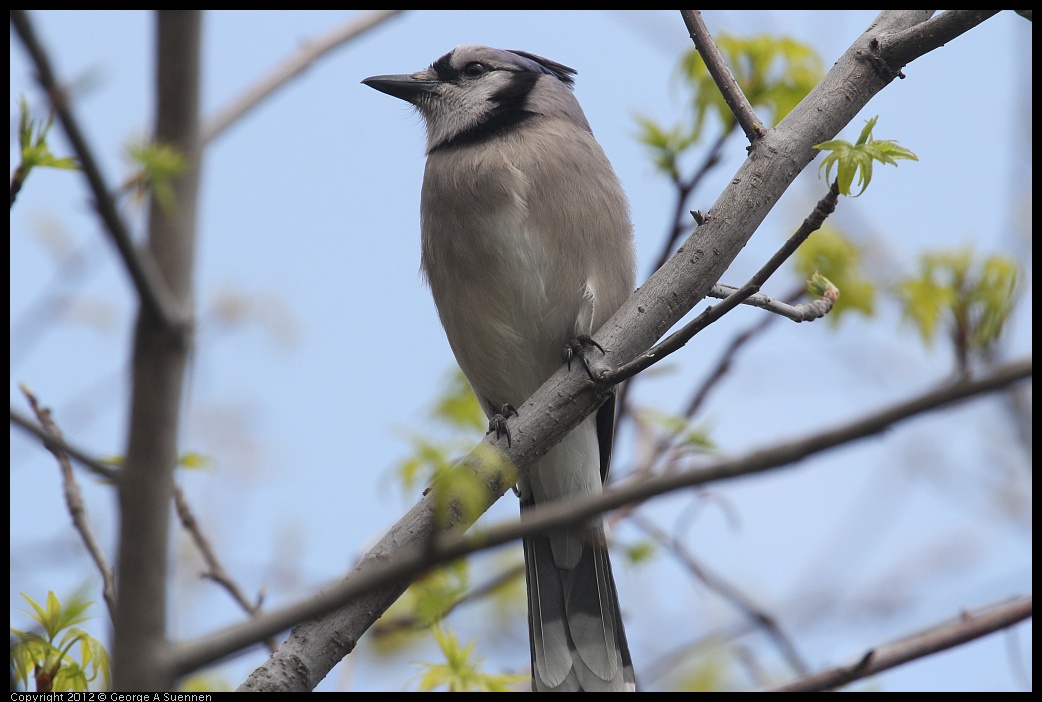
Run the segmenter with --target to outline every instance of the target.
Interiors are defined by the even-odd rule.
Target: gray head
[[[576,70],[528,52],[502,50],[476,45],[463,45],[447,53],[424,70],[411,74],[373,76],[361,81],[370,87],[412,103],[424,118],[428,135],[428,153],[441,148],[480,141],[513,128],[527,120],[537,116],[564,118],[590,132],[590,127],[571,90]]]

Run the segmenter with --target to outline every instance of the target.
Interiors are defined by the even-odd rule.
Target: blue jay
[[[421,196],[422,267],[453,353],[487,414],[497,427],[502,409],[520,405],[578,348],[616,311],[634,289],[635,257],[628,201],[572,90],[574,69],[529,53],[470,45],[457,47],[417,74],[371,76],[362,83],[416,106],[427,129],[426,165]],[[524,539],[534,691],[634,691],[634,676],[607,549],[603,518],[587,524]],[[535,464],[519,485],[522,511],[539,504],[602,492],[609,465],[615,407],[614,396]]]

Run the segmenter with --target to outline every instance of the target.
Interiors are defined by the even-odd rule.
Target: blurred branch
[[[175,508],[182,525],[191,537],[203,559],[207,569],[203,576],[213,581],[228,591],[234,600],[251,616],[258,616],[263,598],[259,596],[256,603],[251,602],[239,586],[224,569],[189,506],[182,490],[176,484],[173,491]],[[277,642],[269,638],[265,643],[273,653],[277,648]]]
[[[97,476],[109,482],[116,483],[119,478],[119,470],[90,457],[83,451],[67,444],[53,421],[49,409],[38,407],[36,397],[22,387],[42,427],[11,409],[11,420],[14,425],[41,439],[46,447],[58,458],[66,484],[66,498],[72,514],[74,525],[81,534],[103,577],[103,594],[111,613],[114,609],[115,587],[112,571],[94,537],[87,530],[82,502],[68,459],[72,457]],[[254,615],[260,611],[260,597],[256,604],[251,603],[220,563],[209,541],[201,531],[188,503],[179,487],[175,486],[173,494],[176,509],[183,526],[190,534],[208,568],[204,575],[224,587],[248,614]],[[78,521],[77,514],[83,514],[83,522]],[[270,647],[274,648],[274,642],[267,642]]]
[[[939,625],[927,631],[871,648],[854,663],[825,670],[768,690],[778,692],[810,692],[831,690],[845,685],[851,682],[965,643],[1014,625],[1032,616],[1032,596],[1028,595],[1013,601],[991,606],[976,613],[963,612],[957,621]]]
[[[445,618],[460,606],[479,601],[487,596],[492,595],[512,581],[524,575],[524,565],[522,561],[513,566],[508,568],[479,586],[470,589],[463,595],[454,601],[439,614],[439,620]],[[371,630],[374,637],[385,636],[404,630],[418,630],[427,628],[431,626],[431,622],[427,619],[412,615],[393,618],[383,617],[375,623]]]
[[[165,283],[152,257],[136,248],[126,227],[119,215],[93,154],[73,114],[64,90],[56,80],[48,55],[36,36],[25,10],[10,10],[11,22],[35,66],[39,84],[48,95],[52,108],[72,145],[93,194],[95,207],[118,251],[130,276],[142,304],[164,328],[171,329],[186,323],[186,314]]]
[[[698,10],[680,10],[681,14],[691,37],[709,72],[719,88],[726,103],[743,129],[749,142],[754,143],[763,136],[765,132],[754,110],[730,71],[721,53],[712,38]]]
[[[202,132],[203,143],[211,141],[240,118],[332,50],[402,12],[404,10],[375,10],[361,16],[356,16],[333,30],[315,39],[307,41],[298,51],[256,82],[241,95],[223,108],[206,123]]]
[[[799,675],[807,674],[808,668],[792,641],[782,630],[776,619],[730,582],[713,572],[697,561],[677,539],[671,537],[651,521],[643,517],[638,511],[632,515],[632,521],[640,528],[671,551],[677,559],[682,564],[706,587],[728,602],[746,617],[752,628],[762,631],[775,646],[792,669]]]
[[[470,536],[451,532],[438,533],[432,524],[426,524],[436,510],[432,490],[384,535],[341,582],[326,587],[308,599],[178,646],[173,663],[179,675],[208,664],[303,621],[276,654],[276,660],[292,655],[301,667],[291,680],[269,670],[272,661],[253,672],[239,690],[285,690],[316,685],[328,671],[320,670],[329,663],[329,639],[338,637],[349,653],[358,639],[384,611],[375,603],[391,604],[405,590],[412,577],[436,565],[539,533],[577,524],[601,513],[664,494],[724,479],[750,475],[794,463],[809,456],[881,432],[899,422],[981,394],[1001,390],[1031,375],[1031,361],[1027,360],[1005,366],[988,377],[972,381],[960,381],[884,409],[865,418],[801,439],[693,470],[642,479],[611,488],[600,495],[556,503],[528,512],[520,523],[500,525]],[[467,470],[489,447],[488,439],[460,464],[459,470]],[[513,451],[522,450],[515,439]],[[335,617],[328,614],[342,606]]]
[[[698,186],[705,176],[720,160],[724,144],[734,129],[734,123],[730,128],[724,131],[710,149],[702,163],[693,173],[690,178],[683,180],[678,177],[673,179],[677,190],[677,196],[672,229],[666,240],[652,271],[653,272],[662,266],[672,254],[675,243],[687,229],[685,225],[687,218],[687,203],[692,193]]]
[[[110,620],[114,620],[116,604],[116,594],[115,575],[87,520],[86,510],[81,491],[66,452],[55,445],[54,439],[62,440],[61,432],[53,419],[50,409],[39,406],[36,396],[23,385],[22,390],[47,436],[46,445],[58,461],[62,476],[66,502],[73,524],[97,568],[102,580],[102,594],[109,612]]]
[[[113,691],[170,689],[174,682],[167,642],[170,496],[174,488],[173,474],[178,461],[178,445],[182,397],[191,342],[187,327],[172,333],[145,305],[139,310],[134,336],[128,442],[119,491],[120,513],[119,553],[120,585],[113,639]],[[191,309],[192,279],[200,164],[200,77],[201,11],[160,11],[156,11],[155,141],[175,149],[184,160],[184,169],[169,181],[174,206],[161,206],[154,193],[150,204],[148,246],[171,291],[184,309]]]
[[[119,479],[119,470],[105,464],[89,455],[84,451],[67,443],[62,437],[51,435],[46,429],[39,426],[12,408],[10,411],[11,423],[42,440],[46,448],[52,451],[57,450],[74,459],[95,475],[103,479],[115,482]]]
[[[687,215],[687,203],[691,195],[700,183],[702,179],[719,161],[725,143],[735,126],[733,122],[731,127],[720,135],[709,151],[699,168],[686,180],[675,178],[674,183],[677,190],[673,224],[651,273],[662,267],[673,253],[673,248],[676,242],[686,230],[684,222]],[[620,420],[630,413],[629,399],[632,386],[636,378],[620,385],[617,392],[617,413]],[[615,438],[620,435],[616,431]]]

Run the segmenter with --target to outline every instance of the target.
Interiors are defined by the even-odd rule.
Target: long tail
[[[532,665],[533,691],[586,691],[590,692],[635,691],[635,680],[603,529],[595,527],[585,534],[582,553],[574,568],[561,568],[556,565],[549,538],[537,535],[524,540]]]

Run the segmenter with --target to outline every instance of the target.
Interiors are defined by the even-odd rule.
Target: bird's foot
[[[486,434],[495,432],[497,441],[502,435],[506,436],[509,448],[511,445],[511,438],[509,430],[506,423],[507,418],[511,416],[518,416],[516,409],[508,403],[503,405],[500,411],[489,419],[489,428]]]
[[[603,355],[605,351],[603,347],[588,335],[583,334],[568,342],[563,352],[563,357],[567,364],[570,372],[572,359],[577,358],[592,381],[595,379],[586,357],[586,352],[589,347],[596,347]]]

